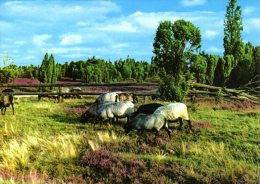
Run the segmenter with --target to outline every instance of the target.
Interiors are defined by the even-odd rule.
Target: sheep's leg
[[[6,107],[4,107],[3,115],[5,115],[6,111]]]
[[[189,120],[187,120],[190,130],[192,130],[192,128],[191,121]]]
[[[143,134],[144,130],[143,129],[139,129],[137,130],[139,134]]]
[[[129,123],[130,119],[130,115],[127,115],[127,123]]]
[[[114,124],[115,120],[114,116],[112,119],[112,124]]]
[[[169,126],[165,126],[165,130],[166,130],[169,137],[171,138],[171,130],[167,127]]]
[[[156,136],[160,136],[159,131],[160,130],[156,130]]]
[[[14,116],[14,111],[13,102],[11,105],[13,113]]]
[[[180,125],[178,129],[179,130],[183,129],[182,128],[183,123],[182,118],[179,118],[179,121]]]
[[[165,120],[165,123],[164,127],[168,134],[171,139],[171,131],[168,126],[167,120]]]
[[[3,112],[3,108],[5,107],[2,107],[1,110],[1,114],[4,115]]]

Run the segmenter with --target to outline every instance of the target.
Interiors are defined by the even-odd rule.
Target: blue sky
[[[160,21],[169,20],[173,22],[179,19],[184,19],[192,22],[195,26],[200,28],[202,36],[202,49],[208,53],[222,55],[223,51],[223,24],[226,7],[228,0],[128,0],[106,1],[67,1],[0,1],[0,66],[3,66],[3,58],[8,54],[13,60],[16,65],[28,65],[32,64],[37,65],[41,64],[43,57],[46,52],[54,54],[55,61],[61,63],[68,61],[85,60],[93,56],[107,60],[114,61],[121,58],[125,59],[128,55],[138,60],[144,60],[150,62],[153,52],[153,42],[157,26],[158,26]],[[241,6],[242,10],[244,30],[242,36],[245,42],[249,41],[255,46],[260,44],[260,0],[238,0],[237,4]]]

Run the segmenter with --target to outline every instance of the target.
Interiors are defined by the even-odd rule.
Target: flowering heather
[[[34,79],[24,78],[16,78],[13,83],[18,84],[39,84],[40,83],[38,79]]]

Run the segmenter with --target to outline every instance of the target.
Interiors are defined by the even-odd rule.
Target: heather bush
[[[112,152],[106,149],[102,149],[94,151],[86,150],[82,158],[82,162],[87,171],[84,176],[87,180],[92,179],[91,182],[96,183],[102,182],[107,183],[154,183],[170,183],[179,179],[179,176],[182,176],[185,171],[185,167],[166,162],[164,163],[157,163],[150,160],[141,160],[143,159],[125,157],[118,154]]]

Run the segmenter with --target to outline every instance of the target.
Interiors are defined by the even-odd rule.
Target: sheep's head
[[[80,118],[81,122],[85,122],[87,120],[91,120],[95,119],[95,116],[92,114],[87,110],[87,111],[82,114]]]
[[[132,128],[130,124],[126,124],[124,127],[124,131],[126,135],[127,134],[132,130]]]

